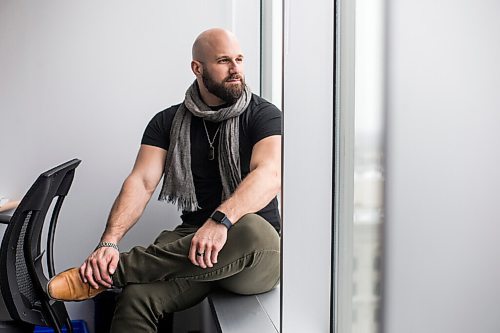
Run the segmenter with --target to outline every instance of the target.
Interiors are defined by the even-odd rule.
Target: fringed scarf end
[[[178,210],[186,211],[191,212],[195,211],[201,208],[198,204],[196,198],[180,198],[169,195],[162,193],[161,193],[158,199],[160,201],[165,201],[169,203],[171,203],[177,206]]]

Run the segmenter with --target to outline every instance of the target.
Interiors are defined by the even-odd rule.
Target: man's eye
[[[223,59],[219,60],[219,63],[227,63],[228,61],[228,59]]]

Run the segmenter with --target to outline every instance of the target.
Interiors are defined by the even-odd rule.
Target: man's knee
[[[245,294],[256,294],[268,291],[274,287],[279,280],[280,272],[280,243],[278,234],[274,228],[268,222],[258,215],[254,214],[247,214],[235,224],[228,234],[228,240],[231,240],[232,253],[244,254],[246,259],[245,266],[240,272],[227,278],[218,281],[219,286],[234,293]]]
[[[230,231],[227,237],[232,237],[236,238],[240,246],[247,249],[262,250],[274,250],[279,251],[280,243],[278,234],[272,225],[259,215],[255,214],[247,214],[238,221]]]

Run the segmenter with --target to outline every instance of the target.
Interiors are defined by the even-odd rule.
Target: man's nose
[[[231,74],[235,74],[240,72],[240,65],[235,61],[231,61],[230,65],[229,70]]]

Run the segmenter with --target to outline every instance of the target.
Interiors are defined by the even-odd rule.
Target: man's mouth
[[[228,82],[233,83],[237,82],[241,82],[241,78],[239,77],[232,77],[234,78],[230,78],[225,81]]]

